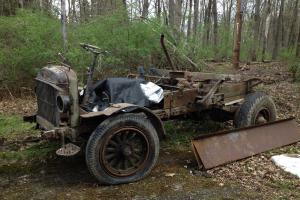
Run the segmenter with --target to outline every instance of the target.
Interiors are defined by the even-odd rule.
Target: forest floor
[[[88,172],[83,155],[78,155],[71,158],[63,158],[55,155],[55,151],[59,144],[45,141],[33,141],[39,132],[34,129],[34,125],[22,122],[22,115],[32,113],[36,107],[33,98],[15,98],[11,96],[7,101],[0,101],[0,199],[91,199],[95,198],[102,199],[300,199],[300,180],[294,176],[284,172],[273,164],[269,158],[273,155],[287,153],[300,153],[300,143],[267,152],[236,162],[204,172],[198,171],[196,162],[190,146],[190,139],[202,133],[212,132],[219,130],[232,128],[230,122],[225,124],[215,123],[207,120],[199,122],[189,120],[181,121],[174,121],[165,123],[168,137],[161,145],[159,162],[149,176],[139,182],[116,186],[104,186],[98,185],[94,178]],[[273,97],[278,109],[278,115],[281,119],[290,116],[295,116],[298,122],[300,122],[299,96],[300,92],[300,86],[292,81],[292,77],[285,63],[271,63],[267,64],[244,65],[240,73],[262,78],[265,82],[256,89],[265,91]],[[226,63],[213,63],[214,67],[206,70],[221,73],[234,72]]]

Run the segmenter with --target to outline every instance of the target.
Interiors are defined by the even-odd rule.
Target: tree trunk
[[[175,25],[175,5],[174,0],[169,0],[169,19],[168,17],[169,25],[172,27],[176,26]]]
[[[125,11],[127,9],[127,5],[126,0],[124,0],[122,1],[123,5],[124,9],[125,7]]]
[[[144,0],[142,14],[142,18],[147,18],[148,16],[149,2],[149,0]]]
[[[253,41],[251,49],[251,59],[252,61],[256,61],[257,59],[257,52],[259,37],[260,18],[260,10],[261,0],[256,0],[255,3],[255,13],[253,27],[252,26],[253,32]]]
[[[296,27],[297,21],[299,24],[300,22],[298,22],[298,14],[299,6],[298,8],[299,2],[299,0],[296,0],[294,7],[292,21],[291,27],[288,39],[288,46],[290,47],[294,47],[294,44],[297,38],[296,37],[296,32],[295,34],[296,30]]]
[[[176,0],[175,3],[176,1],[175,6],[175,25],[177,30],[180,30],[181,23],[182,17],[182,6],[183,0]]]
[[[272,54],[272,58],[274,61],[277,57],[279,48],[280,36],[280,31],[282,27],[282,21],[284,6],[284,0],[281,0],[280,6],[279,15],[277,19],[277,24],[275,36],[274,41],[274,46]]]
[[[156,15],[158,16],[156,16],[160,21],[161,17],[161,0],[156,0],[156,12],[157,10]]]
[[[67,49],[67,37],[66,22],[66,3],[65,1],[67,0],[61,0],[61,16],[62,32],[62,37],[63,41],[64,53],[66,53]]]
[[[189,8],[188,21],[187,34],[187,38],[189,39],[191,35],[191,31],[192,19],[192,12],[193,4],[193,0],[190,0],[189,3]]]
[[[300,29],[299,27],[298,38],[298,39],[296,51],[296,57],[299,58],[300,58]]]
[[[187,0],[186,0],[185,4],[184,9],[181,20],[181,32],[184,33],[185,31],[185,27],[186,29],[185,25],[186,21],[186,17],[188,10],[189,1]]]
[[[205,13],[204,24],[204,28],[205,32],[203,40],[203,44],[207,45],[209,41],[210,31],[211,11],[212,4],[212,0],[209,0],[208,3],[207,9],[206,9]]]
[[[198,26],[199,20],[199,0],[194,0],[194,14],[193,27],[194,35],[198,34],[197,33]]]
[[[263,39],[263,43],[262,58],[262,62],[264,62],[265,58],[265,54],[266,50],[268,37],[269,33],[270,24],[271,20],[271,1],[269,0],[266,3],[265,13],[266,17],[265,24],[265,30]]]
[[[239,68],[240,54],[240,47],[241,39],[242,21],[242,17],[243,13],[241,9],[241,0],[237,0],[237,5],[236,18],[235,42],[233,56],[233,66],[237,69]]]
[[[92,16],[96,16],[97,14],[98,3],[100,3],[96,0],[91,0],[91,14]]]
[[[21,8],[25,7],[24,6],[24,0],[19,0],[20,9]]]
[[[43,11],[44,7],[43,6],[43,0],[39,0],[39,6],[41,11]]]
[[[86,22],[88,19],[89,14],[88,9],[89,4],[87,0],[79,0],[80,8],[80,20],[84,22]]]
[[[227,2],[226,9],[225,17],[224,22],[225,20],[225,45],[226,49],[229,49],[230,47],[230,37],[232,33],[231,28],[231,15],[233,3],[233,0],[229,0],[231,1]],[[225,58],[228,58],[228,51],[225,51]]]
[[[71,3],[72,7],[71,5],[72,13],[72,20],[73,22],[77,21],[76,13],[75,0],[71,0]]]
[[[217,8],[217,4],[216,0],[213,0],[212,5],[213,3],[212,8],[214,22],[213,31],[213,42],[215,53],[217,53],[217,49],[218,37],[218,17]]]
[[[169,14],[168,14],[166,6],[164,1],[161,2],[162,4],[163,13],[161,14],[163,14],[164,22],[168,27],[170,25],[169,18]]]

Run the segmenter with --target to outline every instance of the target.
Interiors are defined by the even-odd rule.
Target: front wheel
[[[119,184],[137,181],[148,175],[156,163],[159,152],[159,140],[156,131],[150,121],[141,114],[122,114],[115,117],[110,118],[101,123],[92,134],[89,139],[86,149],[86,162],[89,170],[101,184]]]
[[[250,94],[246,97],[244,102],[240,107],[235,115],[234,120],[234,126],[237,128],[248,127],[248,126],[261,124],[271,122],[276,120],[276,108],[274,103],[272,99],[268,96],[262,92],[256,92],[251,94]]]

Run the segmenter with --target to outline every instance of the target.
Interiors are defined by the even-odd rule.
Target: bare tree
[[[43,11],[44,7],[43,4],[43,0],[39,0],[39,6],[41,11]]]
[[[203,36],[204,36],[203,39],[203,44],[208,44],[209,40],[210,30],[211,12],[212,4],[212,0],[208,0],[208,4],[206,9],[205,11],[204,26],[206,32],[205,33]]]
[[[193,4],[193,0],[189,0],[189,8],[188,21],[187,36],[187,38],[190,38],[192,30],[191,32],[191,30],[192,26],[191,28],[192,24],[192,12]]]
[[[143,6],[142,15],[143,18],[147,18],[148,16],[149,4],[149,0],[144,0]]]
[[[296,57],[299,58],[300,58],[300,29],[299,27],[298,38],[298,39],[296,51]]]
[[[265,29],[263,39],[263,44],[262,57],[262,61],[266,60],[265,59],[265,54],[267,45],[267,41],[268,39],[270,26],[271,20],[271,0],[267,0],[265,7]]]
[[[67,0],[61,0],[61,18],[62,30],[62,34],[63,42],[64,52],[68,51],[67,50],[67,37],[66,22],[66,3],[65,1]]]
[[[156,15],[157,17],[160,21],[161,15],[161,0],[157,0],[155,1]]]
[[[215,51],[216,54],[217,49],[218,33],[218,18],[217,5],[217,1],[215,0],[213,0],[212,5],[213,18],[214,22],[213,31],[213,43]]]
[[[289,35],[288,40],[288,45],[289,47],[292,46],[294,47],[294,44],[297,38],[296,33],[297,35],[296,30],[296,24],[299,23],[300,23],[298,19],[299,1],[300,0],[295,0],[294,8],[292,17],[292,21]]]
[[[197,33],[198,26],[199,20],[199,0],[194,0],[194,14],[193,25],[193,29],[195,36]]]
[[[279,14],[277,20],[276,31],[274,39],[274,46],[272,54],[272,58],[273,60],[277,58],[279,47],[280,34],[280,30],[282,30],[282,22],[284,6],[284,0],[281,0]]]
[[[259,36],[260,20],[260,12],[261,0],[256,0],[255,3],[255,11],[253,27],[252,26],[253,32],[253,40],[254,40],[252,44],[251,51],[251,59],[252,61],[256,61],[257,59],[257,52]]]
[[[183,13],[181,19],[181,32],[185,32],[186,27],[185,26],[186,22],[186,18],[188,10],[189,0],[186,0],[185,3],[185,5],[183,9]]]
[[[170,26],[173,27],[175,26],[175,4],[174,0],[169,0],[169,7],[168,12],[169,10],[168,14],[169,13],[168,21]]]
[[[77,21],[76,8],[75,4],[75,0],[71,0],[71,18],[69,15],[69,19],[72,19],[73,22]],[[70,11],[69,12],[70,14]]]
[[[183,16],[182,13],[183,0],[176,0],[175,3],[175,25],[177,30],[180,30],[180,28],[182,17]]]
[[[224,0],[223,2],[224,12],[223,14],[224,18],[223,20],[225,24],[225,39],[224,37],[225,43],[225,49],[228,49],[230,44],[231,26],[231,18],[232,12],[233,0]],[[227,58],[228,57],[227,53],[229,52],[225,51],[225,55],[223,55]]]
[[[236,17],[235,34],[235,42],[233,56],[233,65],[236,69],[239,68],[240,54],[240,47],[241,39],[242,21],[242,17],[243,13],[241,9],[241,0],[237,0],[237,4],[236,6],[237,8],[236,13]]]

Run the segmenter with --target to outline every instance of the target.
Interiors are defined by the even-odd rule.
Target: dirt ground
[[[30,127],[22,136],[11,138],[4,133],[0,133],[0,199],[133,199],[300,199],[300,180],[294,176],[284,172],[273,164],[269,158],[273,155],[284,153],[300,153],[300,143],[267,152],[244,160],[206,171],[199,171],[193,154],[190,147],[190,139],[199,134],[220,129],[232,128],[229,123],[223,125],[206,122],[174,121],[166,124],[168,135],[167,141],[162,141],[159,161],[155,168],[148,177],[138,182],[116,186],[100,186],[96,181],[87,171],[83,154],[70,158],[64,158],[55,156],[55,148],[47,143],[39,142],[37,146],[34,142],[23,144],[22,142],[33,131]],[[282,119],[293,115],[300,122],[299,98],[300,86],[292,81],[292,77],[285,63],[269,63],[265,64],[244,65],[240,73],[262,78],[265,82],[256,90],[262,90],[271,95],[276,103],[278,111],[278,117]],[[0,116],[20,116],[25,113],[32,113],[35,109],[34,98],[19,99],[12,97],[8,101],[0,101]],[[224,73],[233,70],[222,63],[215,63],[213,68],[206,70]],[[8,128],[1,131],[15,132]],[[21,154],[20,158],[14,158]],[[6,127],[11,126],[4,123]],[[17,120],[16,124],[21,123]]]

